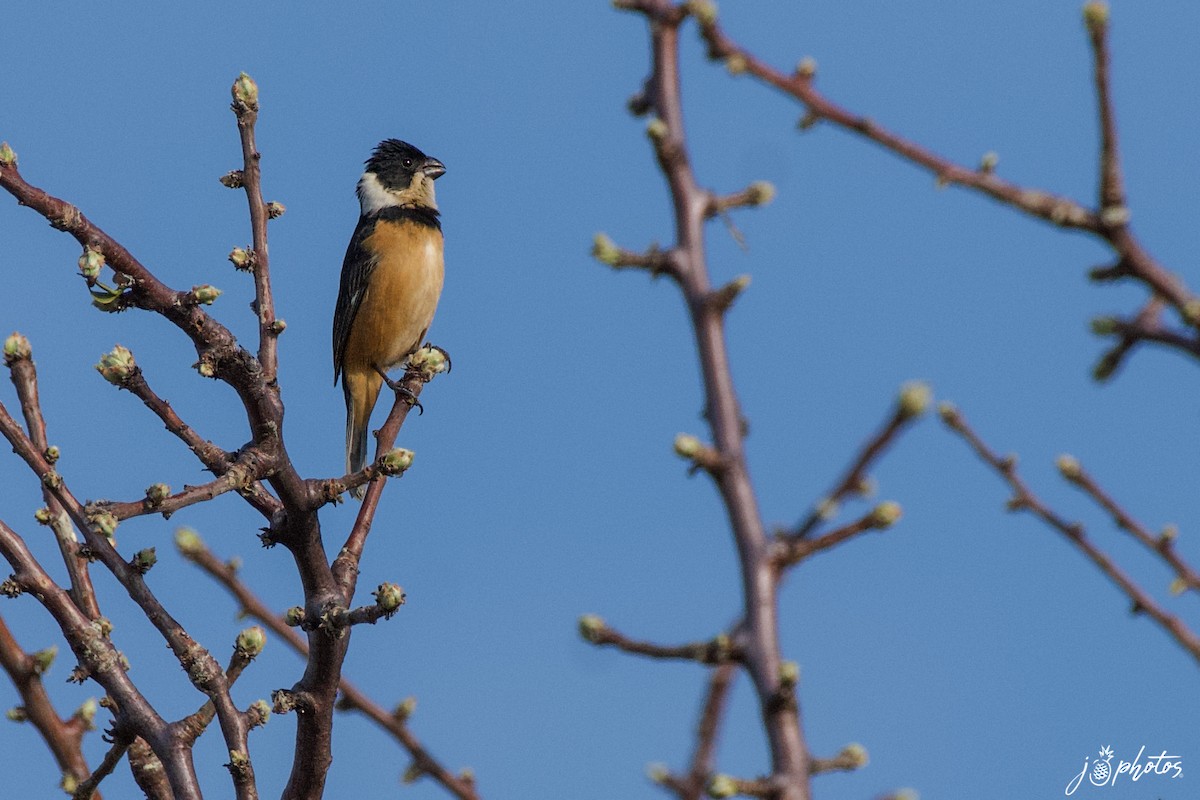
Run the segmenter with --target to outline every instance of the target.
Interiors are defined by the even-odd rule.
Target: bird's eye
[[[406,158],[401,162],[405,168],[411,168],[413,165],[413,160],[410,158]]]

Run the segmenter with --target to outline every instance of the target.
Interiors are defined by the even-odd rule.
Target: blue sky
[[[358,212],[352,188],[374,143],[393,135],[413,142],[449,167],[438,187],[446,231],[447,283],[431,338],[454,355],[454,372],[430,385],[399,441],[416,452],[415,469],[388,489],[367,550],[361,586],[401,582],[410,602],[392,622],[357,631],[345,673],[384,704],[417,695],[413,729],[449,767],[472,766],[484,797],[660,797],[642,773],[646,762],[686,763],[705,673],[696,665],[651,663],[581,644],[574,621],[592,611],[628,634],[672,643],[715,635],[739,613],[734,551],[712,488],[670,453],[675,433],[702,431],[700,382],[681,301],[670,283],[601,268],[587,254],[596,230],[633,249],[671,241],[669,203],[643,130],[623,109],[648,68],[645,24],[600,2],[243,6],[55,6],[20,2],[6,11],[0,138],[11,142],[27,180],[73,202],[176,288],[211,282],[225,290],[213,313],[243,337],[252,333],[251,284],[224,256],[250,239],[244,199],[216,182],[240,159],[227,88],[242,69],[259,81],[265,194],[289,208],[271,227],[288,448],[306,475],[337,475],[342,467],[343,400],[331,383],[329,333],[341,259]],[[1170,609],[1196,620],[1195,597],[1168,597],[1169,576],[1056,475],[1054,457],[1069,451],[1151,528],[1180,523],[1182,552],[1197,562],[1194,450],[1200,370],[1175,354],[1143,350],[1106,386],[1089,378],[1102,346],[1087,330],[1092,316],[1138,309],[1139,289],[1088,284],[1086,270],[1109,259],[1103,248],[956,189],[937,191],[930,176],[827,126],[799,135],[795,104],[705,61],[693,34],[684,35],[684,93],[692,156],[700,182],[722,193],[765,179],[779,189],[772,206],[735,214],[747,251],[715,223],[708,233],[713,280],[754,276],[728,319],[735,376],[752,429],[748,453],[766,522],[788,524],[803,515],[882,419],[902,381],[920,377],[957,404],[996,450],[1020,453],[1022,474],[1063,515],[1077,519]],[[817,797],[850,800],[909,785],[926,797],[1055,797],[1102,744],[1128,759],[1142,746],[1183,756],[1186,777],[1075,794],[1114,800],[1195,796],[1197,665],[1052,532],[1002,510],[1005,488],[933,419],[912,430],[874,471],[882,498],[904,505],[902,523],[804,564],[781,597],[785,656],[800,663],[805,733],[818,755],[861,741],[872,757],[866,770],[817,779]],[[721,17],[732,36],[781,68],[811,54],[830,97],[965,164],[995,150],[1002,177],[1091,201],[1095,191],[1096,140],[1090,63],[1077,2],[723,4]],[[108,386],[91,367],[115,342],[131,347],[152,384],[213,441],[233,449],[247,438],[232,391],[195,375],[187,341],[155,317],[95,313],[75,272],[77,245],[13,202],[0,202],[0,258],[10,283],[0,302],[0,326],[31,338],[62,471],[80,497],[134,499],[152,482],[201,483],[200,468],[135,399]],[[1114,84],[1134,227],[1152,253],[1193,284],[1200,159],[1195,143],[1199,10],[1114,3]],[[244,574],[280,610],[300,600],[290,557],[257,547],[257,517],[228,495],[207,507],[121,526],[123,548],[159,547],[151,585],[199,639],[223,657],[240,627],[233,604],[172,551],[172,530],[190,524],[222,555],[245,558]],[[407,761],[397,746],[357,718],[341,716],[328,797],[445,797],[432,782],[394,789]],[[199,701],[157,637],[109,581],[99,582],[135,676],[167,716],[187,714]],[[721,770],[751,776],[767,765],[752,695],[741,681],[719,751]],[[15,796],[53,796],[58,773],[28,728],[1,724],[0,747],[23,766],[5,779]],[[277,795],[285,781],[294,720],[282,716],[251,738],[263,796]],[[242,706],[296,680],[301,663],[275,641],[235,689]],[[8,457],[0,516],[34,539],[35,480]],[[27,598],[0,607],[29,650],[57,641],[47,617]],[[227,796],[219,737],[207,735],[197,751],[211,796]],[[71,664],[59,662],[48,680],[66,710],[96,692],[62,683]],[[356,509],[348,503],[323,516],[327,541],[336,548]],[[134,792],[124,768],[111,780],[110,797]]]

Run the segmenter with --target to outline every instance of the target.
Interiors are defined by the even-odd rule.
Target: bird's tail
[[[382,378],[373,371],[363,373],[346,373],[343,377],[343,386],[346,405],[346,469],[348,474],[362,470],[367,463],[368,440],[368,432],[370,417],[382,384]],[[360,500],[365,496],[367,485],[365,484],[352,490],[352,494]]]

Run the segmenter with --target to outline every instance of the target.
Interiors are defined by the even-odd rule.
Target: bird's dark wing
[[[378,260],[362,245],[374,230],[376,219],[361,216],[347,249],[341,273],[339,292],[335,309],[333,327],[333,356],[336,384],[343,365],[343,360],[352,325],[359,308],[371,274]]]

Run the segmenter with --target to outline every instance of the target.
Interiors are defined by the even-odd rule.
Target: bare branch
[[[1164,609],[1106,554],[1093,544],[1081,523],[1068,521],[1053,511],[1034,495],[1017,473],[1014,459],[999,456],[988,447],[953,406],[944,403],[938,411],[946,425],[963,439],[985,463],[992,467],[1014,492],[1008,504],[1010,509],[1029,511],[1063,536],[1079,550],[1129,598],[1136,613],[1146,613],[1176,641],[1200,663],[1200,638],[1181,620]]]

